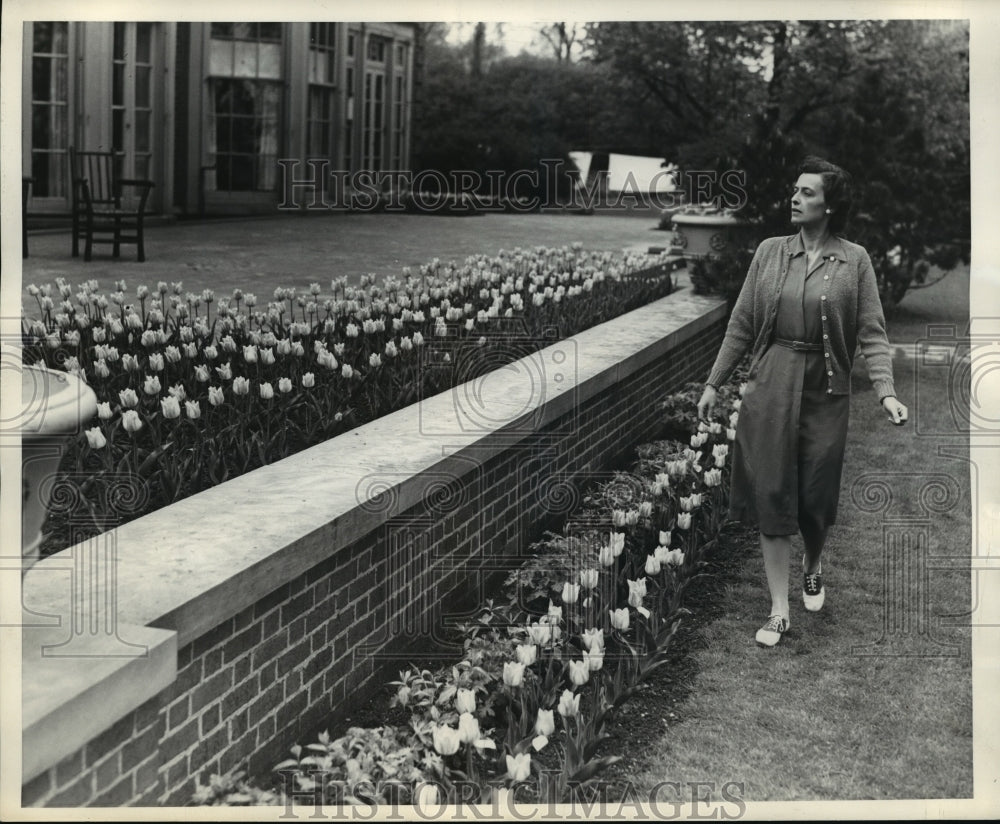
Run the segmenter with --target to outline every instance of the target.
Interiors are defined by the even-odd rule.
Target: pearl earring
[[[830,209],[826,209],[826,214],[832,214],[832,210]]]

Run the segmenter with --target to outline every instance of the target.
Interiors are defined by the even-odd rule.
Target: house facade
[[[150,211],[170,216],[265,213],[281,204],[284,169],[293,170],[297,178],[308,177],[311,169],[384,172],[408,170],[416,25],[403,23],[301,22],[48,22],[25,22],[22,85],[22,173],[33,178],[29,215],[66,214],[70,203],[69,146],[85,150],[116,150],[123,154],[124,176],[154,180]]]

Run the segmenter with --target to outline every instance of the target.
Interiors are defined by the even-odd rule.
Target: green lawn
[[[942,569],[944,559],[968,555],[971,539],[968,451],[960,436],[940,434],[951,417],[943,407],[948,388],[947,369],[917,375],[910,360],[898,359],[895,365],[899,397],[911,405],[917,380],[922,383],[914,420],[904,428],[892,427],[881,412],[860,367],[855,376],[850,437],[841,492],[838,524],[832,529],[823,561],[828,602],[820,614],[806,613],[800,600],[801,580],[793,562],[791,630],[775,649],[758,648],[752,636],[766,617],[769,604],[762,561],[752,530],[729,532],[713,579],[695,598],[694,609],[709,613],[687,637],[685,659],[622,711],[641,714],[651,722],[639,728],[630,718],[607,747],[627,757],[610,777],[648,788],[660,781],[714,781],[717,791],[727,781],[743,783],[745,800],[960,798],[972,795],[972,716],[970,630],[949,616],[969,610],[969,573]],[[919,504],[934,492],[926,486],[932,475],[949,494],[943,512],[928,512]],[[900,540],[910,566],[882,559]],[[869,482],[868,502],[851,495],[853,484]],[[873,511],[881,494],[892,494],[892,506],[885,512]],[[939,445],[953,450],[957,457],[940,457]],[[923,568],[913,562],[926,549]]]
[[[960,265],[937,281],[941,273],[935,267],[927,278],[933,285],[909,289],[889,319],[889,335],[892,342],[905,343],[913,342],[928,336],[928,326],[936,324],[955,324],[958,335],[965,333],[970,313],[970,271],[968,265]]]

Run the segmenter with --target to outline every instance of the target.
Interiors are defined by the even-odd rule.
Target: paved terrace
[[[502,249],[582,243],[586,249],[619,251],[625,248],[645,251],[650,245],[663,245],[670,235],[656,229],[656,219],[650,216],[541,214],[488,214],[464,217],[428,215],[323,213],[214,220],[147,227],[145,263],[137,263],[135,246],[123,246],[120,259],[112,258],[110,245],[96,246],[91,262],[72,257],[70,232],[29,234],[29,258],[23,261],[22,285],[51,282],[58,276],[73,284],[95,277],[104,291],[112,291],[115,279],[125,279],[131,293],[141,283],[153,287],[159,281],[183,281],[185,291],[199,292],[210,287],[222,298],[238,287],[266,301],[278,286],[304,289],[318,281],[326,293],[331,279],[345,274],[353,280],[369,272],[378,276],[399,275],[404,266],[416,267],[435,258],[460,261],[470,254],[495,254]],[[22,305],[31,315],[38,309],[30,297]]]

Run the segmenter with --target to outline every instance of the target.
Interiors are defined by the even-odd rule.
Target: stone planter
[[[23,569],[29,568],[37,559],[43,536],[41,532],[59,464],[72,438],[78,434],[82,425],[94,417],[97,405],[95,392],[78,377],[41,366],[21,366],[22,384],[22,405],[17,427],[21,435],[22,461],[22,547]]]
[[[734,246],[736,233],[748,225],[745,221],[731,214],[691,214],[679,213],[672,216],[674,231],[673,245],[687,258],[698,259],[720,254]]]

